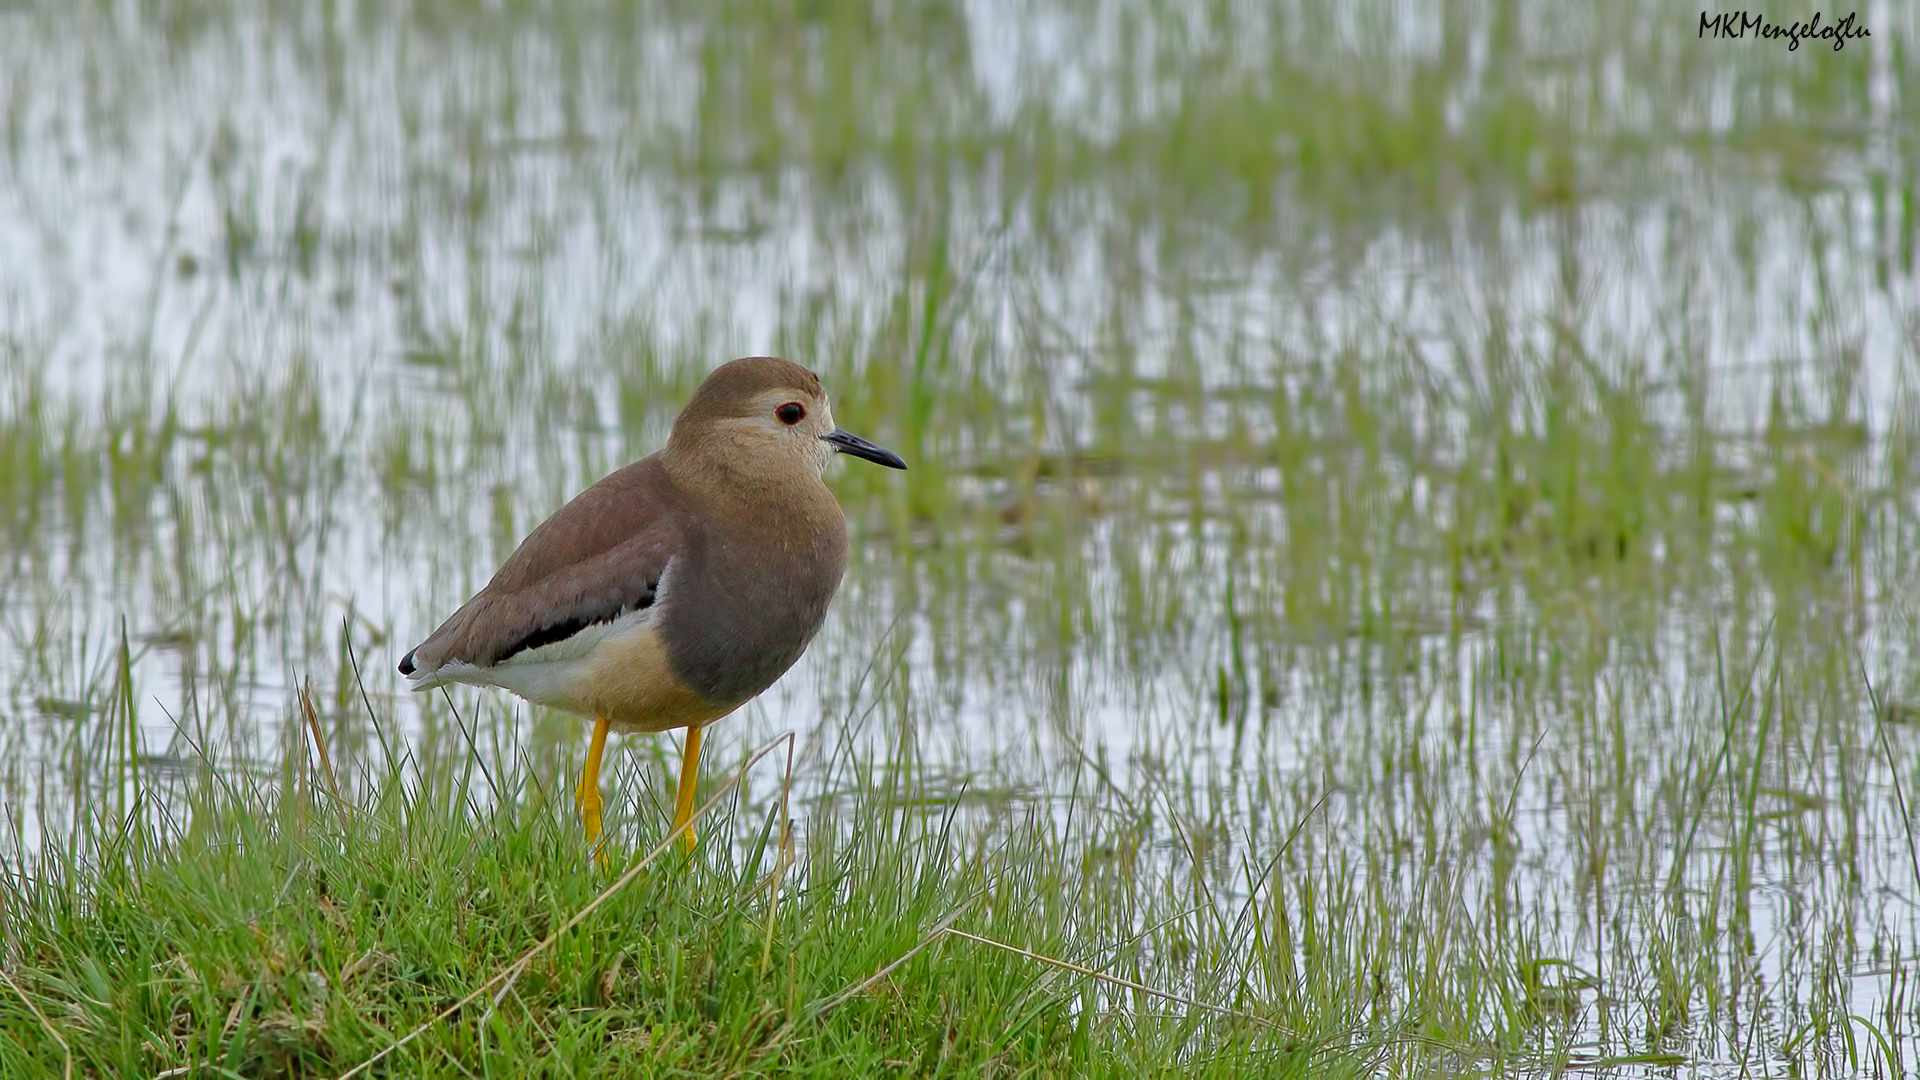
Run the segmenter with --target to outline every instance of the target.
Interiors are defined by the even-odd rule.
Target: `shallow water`
[[[716,770],[781,730],[818,740],[815,804],[856,797],[846,760],[912,765],[917,806],[966,800],[977,828],[1019,813],[1110,815],[1144,830],[1116,864],[1193,892],[1201,944],[1245,949],[1235,917],[1272,909],[1325,937],[1301,961],[1381,989],[1361,1023],[1400,1022],[1486,1068],[1526,1029],[1561,1056],[1642,1057],[1598,1072],[1895,1074],[1914,1062],[1920,870],[1902,803],[1920,793],[1913,676],[1914,145],[1904,109],[1920,22],[1891,4],[1861,13],[1874,36],[1839,53],[1697,39],[1692,15],[1510,4],[1206,9],[981,3],[941,14],[835,4],[707,14],[583,5],[553,16],[450,4],[406,10],[49,6],[0,14],[6,148],[0,168],[0,629],[8,807],[28,847],[69,823],[76,791],[119,786],[130,719],[143,774],[160,780],[208,755],[235,769],[272,760],[298,683],[311,679],[343,756],[374,752],[347,645],[375,709],[411,740],[449,739],[445,702],[408,696],[392,662],[479,584],[531,526],[594,477],[653,448],[704,371],[732,355],[779,352],[821,371],[843,424],[903,453],[912,472],[837,467],[857,554],[829,625],[800,667],[709,741]],[[495,694],[455,696],[494,748],[529,745],[563,773],[578,729]],[[609,807],[650,830],[661,744],[627,740]],[[1877,1028],[1901,1065],[1847,1054]]]

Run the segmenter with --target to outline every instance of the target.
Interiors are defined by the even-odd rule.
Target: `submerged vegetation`
[[[1690,14],[1639,4],[861,4],[289,5],[45,5],[0,14],[0,762],[11,839],[0,897],[0,1073],[7,1075],[520,1075],[722,1074],[1908,1076],[1920,1065],[1920,753],[1915,298],[1915,10],[1872,11],[1844,53],[1699,38]],[[580,727],[498,695],[408,696],[391,663],[574,490],[657,445],[690,389],[720,360],[757,351],[794,356],[822,373],[839,420],[908,458],[906,482],[836,471],[856,542],[846,589],[801,667],[708,737],[713,820],[694,859],[659,853],[671,739],[620,741],[603,786],[620,867],[594,869],[572,818]]]

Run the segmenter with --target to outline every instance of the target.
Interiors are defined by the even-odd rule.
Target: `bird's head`
[[[709,374],[675,422],[668,446],[683,463],[710,465],[721,471],[774,476],[808,471],[818,477],[836,452],[845,453],[895,469],[907,468],[901,457],[837,427],[833,421],[829,398],[816,375],[798,364],[772,357],[748,357],[728,362]]]

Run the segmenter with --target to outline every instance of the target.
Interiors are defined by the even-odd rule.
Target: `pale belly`
[[[615,730],[627,732],[655,732],[711,723],[739,706],[708,701],[673,674],[654,618],[613,629],[582,655],[544,660],[534,656],[523,662],[512,661],[487,668],[464,667],[440,673],[445,680],[501,687],[537,704],[610,721]]]

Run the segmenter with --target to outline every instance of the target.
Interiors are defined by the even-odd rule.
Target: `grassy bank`
[[[461,754],[402,760],[339,785],[308,739],[292,744],[271,778],[200,770],[174,796],[191,824],[151,827],[137,802],[102,808],[5,883],[6,994],[0,997],[0,1073],[9,1076],[472,1076],[969,1075],[1351,1076],[1375,1056],[1311,1002],[1282,1005],[1257,992],[1244,956],[1198,955],[1181,943],[1181,915],[1143,935],[1114,934],[1160,900],[1152,880],[1085,871],[1114,858],[1109,829],[1030,815],[986,834],[970,831],[915,784],[901,762],[846,764],[869,780],[863,797],[809,807],[818,817],[782,845],[785,740],[750,768],[711,778],[702,845],[690,860],[649,815],[617,832],[615,865],[596,870],[584,850],[566,779]],[[616,802],[644,799],[646,778],[625,769],[608,781]]]

